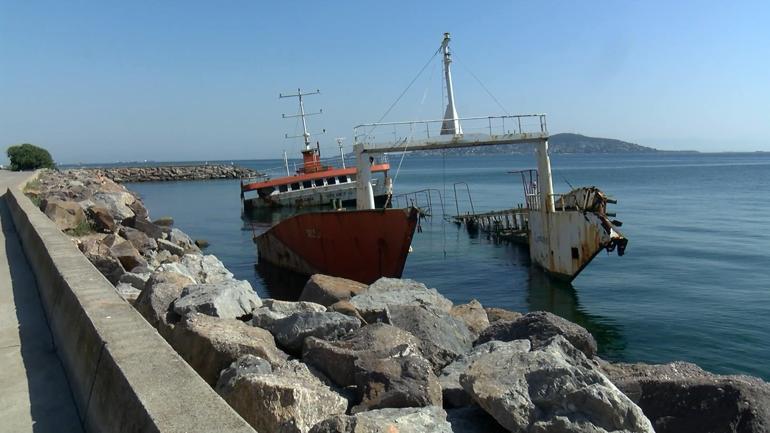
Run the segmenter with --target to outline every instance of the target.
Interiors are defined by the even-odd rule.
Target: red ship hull
[[[319,273],[346,278],[369,284],[381,277],[401,277],[418,218],[417,209],[385,209],[315,212],[296,215],[280,222],[255,239],[260,259],[282,268],[308,275]]]

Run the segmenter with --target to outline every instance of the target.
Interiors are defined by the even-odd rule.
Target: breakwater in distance
[[[220,164],[203,164],[199,165],[171,165],[124,167],[105,167],[84,169],[105,177],[117,183],[140,182],[183,181],[194,180],[231,179],[239,179],[245,177],[257,177],[259,173],[251,169],[234,165]]]
[[[597,356],[597,340],[584,328],[548,312],[537,311],[525,314],[478,303],[454,304],[438,291],[416,281],[384,278],[368,286],[348,280],[317,275],[307,281],[297,302],[261,299],[247,281],[239,280],[214,256],[204,254],[190,237],[174,227],[172,218],[151,220],[142,200],[125,188],[94,172],[46,172],[26,189],[29,196],[75,242],[90,261],[195,370],[257,431],[370,432],[413,426],[412,431],[442,432],[515,431],[680,432],[766,432],[770,426],[770,385],[754,377],[713,375],[690,363],[650,364],[609,363]]]

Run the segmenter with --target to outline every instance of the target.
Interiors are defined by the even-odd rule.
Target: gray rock
[[[388,306],[405,305],[423,305],[427,307],[448,313],[453,304],[434,289],[427,288],[424,284],[409,279],[383,278],[378,280],[361,293],[350,300],[368,323],[386,320]]]
[[[653,433],[652,426],[639,407],[615,387],[580,351],[574,348],[562,335],[558,335],[531,350],[529,340],[508,342],[507,347],[482,355],[472,362],[460,379],[463,387],[484,410],[494,417],[496,421],[509,430],[519,432],[594,432],[599,433],[619,431]]]
[[[148,284],[158,281],[169,282],[166,280],[172,280],[180,283],[185,282],[184,285],[188,285],[197,284],[197,281],[194,275],[184,266],[178,263],[165,263],[157,267],[151,276]]]
[[[332,311],[341,313],[349,316],[354,317],[360,321],[362,325],[367,325],[368,323],[360,314],[356,308],[348,301],[344,300],[341,300],[327,307],[327,311]]]
[[[389,307],[392,324],[411,333],[420,340],[420,350],[425,358],[433,365],[435,372],[439,371],[458,357],[470,351],[472,347],[473,338],[464,322],[440,310],[426,308],[425,306],[410,306],[393,306]]]
[[[311,429],[311,433],[452,433],[451,426],[446,419],[446,413],[442,408],[432,406],[417,408],[379,409],[359,413],[351,416],[339,415],[329,418],[317,424]]]
[[[121,263],[115,258],[109,255],[109,251],[105,246],[104,248],[106,252],[102,254],[91,252],[84,252],[84,254],[97,270],[109,280],[113,285],[118,284],[121,276],[126,272]]]
[[[90,206],[86,207],[87,211],[86,212],[89,219],[92,223],[92,226],[98,231],[109,233],[114,232],[116,228],[116,223],[109,210],[103,207],[93,205],[89,199],[88,201]]]
[[[190,314],[174,326],[167,338],[172,347],[212,386],[216,384],[221,371],[241,356],[248,354],[259,356],[274,366],[282,365],[288,356],[276,348],[272,335],[265,330],[251,326],[235,319],[223,319],[201,314]]]
[[[477,300],[473,299],[469,303],[453,306],[449,314],[464,321],[470,331],[473,335],[475,340],[482,331],[488,327],[490,323],[488,319],[487,314],[482,305]]]
[[[637,404],[651,421],[657,433],[770,433],[770,384],[754,377],[716,375],[705,371],[693,364],[677,362],[663,365],[629,364],[602,364],[601,369],[615,385]]]
[[[252,323],[255,326],[266,328],[272,327],[275,321],[285,318],[295,313],[316,312],[324,312],[328,310],[322,305],[309,302],[294,302],[271,299],[264,299],[260,308],[256,309],[252,312],[253,316]]]
[[[349,300],[354,296],[360,293],[368,287],[366,285],[352,280],[320,274],[315,274],[307,281],[298,301],[307,301],[317,303],[325,306],[329,306],[341,300]]]
[[[141,292],[141,291],[136,288],[132,285],[124,282],[119,282],[115,287],[116,290],[121,297],[128,302],[132,304],[135,302]]]
[[[227,270],[221,261],[217,257],[212,255],[190,254],[185,254],[180,256],[180,264],[188,269],[191,275],[201,284],[214,283],[233,279],[233,274]]]
[[[162,239],[163,231],[161,227],[154,224],[144,219],[136,218],[133,222],[133,227],[136,229],[141,231],[146,234],[150,237],[154,239]]]
[[[334,312],[302,312],[268,322],[258,320],[255,314],[253,324],[262,323],[274,336],[280,347],[292,354],[301,354],[303,347],[303,343],[307,337],[314,337],[326,340],[336,340],[359,328],[361,323],[355,318]]]
[[[315,375],[303,364],[297,361],[290,361],[269,374],[252,373],[243,375],[234,380],[232,386],[223,388],[220,394],[230,405],[237,412],[256,430],[260,432],[290,433],[307,432],[319,422],[332,416],[344,414],[348,404],[347,400],[332,389]]]
[[[459,357],[453,362],[445,367],[438,376],[442,391],[443,399],[445,407],[461,407],[473,405],[473,400],[469,394],[465,391],[460,383],[460,377],[471,363],[480,357],[485,354],[491,353],[501,348],[507,348],[510,343],[495,341],[491,341],[475,347],[469,352]],[[526,340],[517,340],[518,344],[525,344],[529,345]]]
[[[258,356],[249,354],[241,356],[221,372],[215,388],[218,393],[222,394],[231,392],[237,381],[242,377],[248,374],[271,374],[273,371],[272,365],[266,360]]]
[[[196,239],[195,238],[194,243],[199,249],[203,249],[209,247],[210,245],[209,241],[208,241],[204,239]]]
[[[120,226],[119,234],[130,242],[141,254],[146,255],[151,251],[156,250],[158,246],[157,242],[146,234],[145,233],[133,228]]]
[[[356,384],[353,375],[355,369],[355,361],[363,357],[383,358],[419,354],[419,340],[409,333],[399,328],[381,323],[375,323],[356,330],[346,336],[334,341],[327,341],[312,337],[306,339],[302,357],[303,361],[327,375],[333,382],[340,386],[350,386]]]
[[[159,250],[167,251],[173,255],[182,256],[185,252],[184,248],[170,241],[160,238],[156,240]]]
[[[442,391],[437,378],[433,373],[431,364],[419,355],[408,355],[388,358],[362,357],[355,361],[355,372],[354,376],[359,404],[352,409],[353,413],[374,409],[389,408],[436,406],[442,407]]]
[[[183,274],[165,269],[158,268],[150,277],[146,283],[144,289],[138,298],[135,304],[135,308],[142,314],[149,323],[161,331],[165,331],[169,326],[179,320],[179,316],[171,310],[171,305],[181,294],[184,287],[191,284],[195,284],[195,281],[190,277]]]
[[[131,270],[139,266],[147,266],[147,262],[141,255],[131,242],[127,241],[121,241],[114,244],[110,249],[110,254],[119,261],[126,270]]]
[[[46,202],[43,212],[55,223],[60,230],[66,230],[73,229],[86,222],[86,216],[82,208],[78,203],[70,201],[52,200]]]
[[[228,280],[215,283],[192,285],[185,287],[180,296],[174,303],[173,307],[175,312],[181,316],[186,316],[192,313],[200,313],[216,317],[231,319],[240,318],[251,314],[253,310],[261,305],[261,301],[248,281]]]
[[[173,218],[169,216],[163,216],[153,221],[153,224],[164,227],[169,227],[173,226],[174,222]]]
[[[131,204],[135,201],[135,197],[131,194],[127,192],[105,192],[101,191],[94,194],[92,197],[93,202],[102,207],[106,208],[112,216],[114,220],[118,222],[135,215],[129,206]]]
[[[146,284],[150,277],[151,273],[138,273],[128,272],[120,276],[119,282],[127,284],[132,286],[139,291],[143,290]]]
[[[491,324],[498,321],[512,321],[517,319],[523,316],[522,313],[504,309],[502,308],[488,307],[483,308],[487,314],[488,320]]]
[[[196,246],[193,240],[186,234],[177,228],[173,228],[169,233],[168,240],[184,249],[185,253],[200,253],[200,249]]]
[[[476,341],[477,345],[491,340],[510,341],[521,339],[529,339],[532,343],[536,347],[556,335],[562,335],[574,346],[579,349],[590,358],[594,357],[597,352],[597,343],[591,334],[584,328],[551,313],[542,311],[527,314],[513,321],[497,321],[484,330]]]

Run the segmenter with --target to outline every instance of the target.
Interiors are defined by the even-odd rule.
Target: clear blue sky
[[[499,108],[467,71],[475,73],[510,113],[548,112],[550,132],[571,132],[617,138],[665,149],[694,149],[706,151],[770,151],[770,2],[570,1],[409,2],[105,1],[0,1],[0,147],[29,141],[48,148],[58,162],[108,162],[122,160],[194,160],[278,158],[283,150],[297,151],[299,142],[283,139],[284,132],[295,133],[295,123],[279,116],[297,110],[292,100],[278,100],[278,93],[298,88],[321,89],[323,94],[308,99],[308,109],[324,108],[325,115],[311,119],[311,130],[328,129],[321,140],[330,150],[335,136],[350,137],[353,125],[377,120],[436,50],[445,31],[452,32],[455,55],[455,85],[460,116],[499,114]],[[387,120],[438,117],[442,116],[440,70],[431,65]]]

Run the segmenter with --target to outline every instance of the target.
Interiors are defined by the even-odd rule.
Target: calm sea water
[[[454,157],[406,157],[395,183],[396,193],[433,188],[433,217],[422,223],[423,232],[416,234],[403,276],[424,282],[459,304],[475,298],[483,304],[521,311],[548,310],[586,327],[598,338],[601,356],[614,360],[657,362],[684,360],[694,362],[709,370],[722,373],[745,373],[770,378],[770,154],[657,155],[556,155],[552,157],[555,191],[564,193],[572,185],[596,185],[619,201],[612,207],[630,240],[625,256],[600,254],[571,285],[555,283],[531,266],[526,248],[469,236],[465,230],[443,220],[438,192],[442,193],[446,215],[455,214],[454,182],[467,182],[476,211],[509,208],[522,201],[520,178],[507,172],[535,167],[533,155]],[[262,297],[295,298],[304,281],[257,263],[249,218],[242,218],[238,180],[132,184],[128,187],[140,193],[153,216],[172,215],[179,227],[195,238],[204,238],[212,243],[207,252],[218,256],[238,278],[249,280]],[[235,162],[256,169],[281,165],[277,160]],[[469,210],[468,195],[462,186],[457,203],[461,211]],[[262,230],[270,224],[262,221],[253,230]],[[398,165],[399,157],[391,156],[392,166]]]

